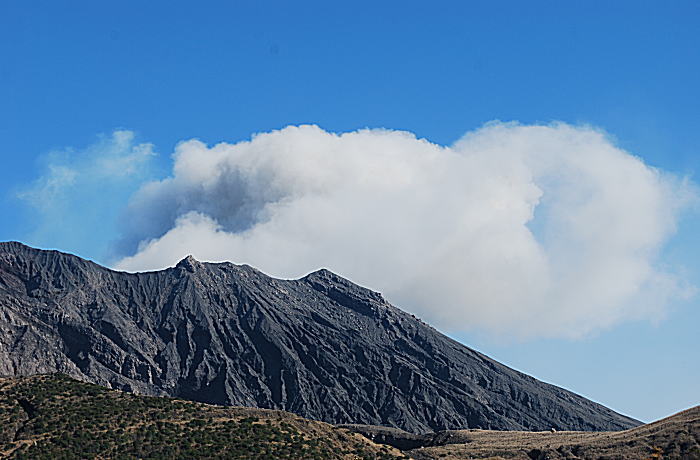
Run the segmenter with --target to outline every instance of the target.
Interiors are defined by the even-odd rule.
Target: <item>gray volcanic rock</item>
[[[58,372],[106,386],[149,395],[165,395],[217,404],[282,409],[307,417],[333,423],[351,423],[392,426],[413,432],[471,428],[510,430],[621,430],[640,423],[572,393],[513,370],[449,338],[410,315],[390,305],[378,294],[322,269],[298,280],[276,280],[246,265],[200,263],[189,256],[172,269],[134,274],[113,271],[72,255],[34,249],[15,242],[0,243],[0,375],[13,376]]]

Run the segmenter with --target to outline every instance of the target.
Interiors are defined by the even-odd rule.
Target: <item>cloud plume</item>
[[[177,145],[171,177],[144,185],[132,199],[125,217],[123,246],[132,250],[115,267],[132,271],[164,268],[190,253],[200,260],[248,263],[274,276],[297,277],[324,266],[361,284],[380,290],[393,302],[448,332],[476,328],[519,337],[550,336],[580,336],[625,320],[660,317],[671,299],[688,293],[680,279],[658,267],[657,254],[675,230],[678,215],[693,196],[692,187],[615,146],[605,134],[593,128],[559,124],[530,126],[495,122],[467,134],[452,146],[441,146],[402,131],[370,130],[334,134],[315,126],[295,126],[254,136],[250,141],[208,146],[194,139]]]
[[[117,237],[116,229],[117,217],[124,204],[143,182],[151,178],[151,166],[155,155],[151,144],[136,142],[135,134],[127,130],[116,130],[109,135],[100,137],[98,141],[84,148],[71,148],[54,151],[39,158],[43,172],[32,184],[19,192],[16,196],[31,206],[33,228],[26,242],[40,246],[57,247],[83,253],[94,253],[97,246],[104,247],[104,240]]]

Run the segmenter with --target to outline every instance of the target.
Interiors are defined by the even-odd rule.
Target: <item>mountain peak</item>
[[[319,269],[309,273],[306,276],[302,277],[306,279],[323,278],[337,278],[340,276],[325,268],[321,268]]]
[[[0,244],[0,249],[6,251],[11,251],[15,252],[20,251],[20,252],[31,251],[37,251],[37,250],[18,241],[2,241]]]
[[[181,268],[191,273],[193,273],[202,266],[201,262],[197,261],[192,255],[188,255],[188,256],[181,260],[176,266],[176,268]]]
[[[392,426],[417,433],[428,431],[461,428],[512,430],[615,430],[634,426],[640,423],[563,389],[539,382],[492,360],[451,339],[383,300],[380,294],[326,270],[318,270],[299,280],[276,280],[245,265],[205,264],[188,255],[174,269],[136,274],[116,272],[77,257],[8,243],[0,248],[0,374],[14,376],[57,372],[141,394],[182,397],[208,403],[288,410],[312,419],[333,422]]]

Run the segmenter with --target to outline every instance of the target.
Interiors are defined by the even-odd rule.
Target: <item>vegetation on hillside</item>
[[[59,375],[47,375],[15,379],[0,379],[0,456],[21,459],[104,458],[122,459],[133,458],[169,459],[174,458],[289,459],[392,459],[403,457],[399,451],[376,445],[362,437],[320,422],[311,421],[285,412],[242,408],[228,408],[166,398],[139,396],[107,389]]]

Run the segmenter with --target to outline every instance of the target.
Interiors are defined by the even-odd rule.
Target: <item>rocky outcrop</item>
[[[324,269],[297,280],[276,280],[246,265],[200,263],[189,256],[172,269],[134,274],[113,271],[72,255],[34,249],[15,242],[0,243],[0,375],[13,376],[58,372],[105,386],[149,395],[166,395],[211,403],[287,410],[306,417],[333,423],[353,423],[390,426],[413,432],[467,428],[510,430],[617,430],[637,426],[638,422],[572,393],[517,372],[449,338],[419,320],[387,303],[379,293],[360,287]]]

